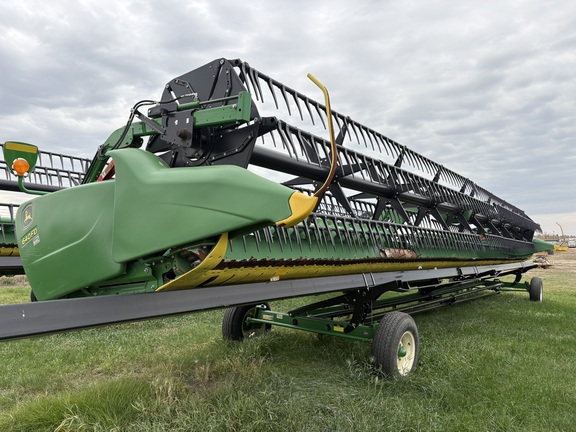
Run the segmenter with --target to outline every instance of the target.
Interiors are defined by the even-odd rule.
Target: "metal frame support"
[[[486,266],[393,272],[337,276],[258,283],[197,288],[179,291],[80,298],[18,304],[0,306],[0,340],[7,340],[123,322],[141,320],[247,304],[256,304],[267,301],[337,292],[350,292],[380,286],[392,287],[399,283],[409,287],[411,283],[420,288],[427,281],[432,281],[470,277],[485,278],[525,272],[538,266],[530,261],[490,266]],[[346,333],[342,332],[352,338],[365,338],[362,325],[358,325]],[[407,288],[406,296],[410,295],[416,288]],[[341,333],[338,328],[329,332],[331,334]],[[297,318],[303,322],[308,322],[305,316]],[[366,319],[375,318],[367,315]],[[370,280],[370,287],[366,285]]]
[[[387,312],[396,311],[414,314],[498,294],[506,287],[516,291],[528,289],[528,284],[508,283],[490,277],[486,278],[470,277],[460,281],[446,282],[438,281],[424,288],[414,289],[400,295],[378,300],[382,294],[393,289],[396,284],[387,284],[376,290],[366,288],[310,304],[288,312],[277,312],[258,306],[253,317],[247,318],[246,323],[270,325],[357,340],[372,340],[381,319]]]
[[[364,341],[373,339],[373,336],[378,324],[373,324],[367,325],[363,324],[357,325],[349,330],[350,326],[348,322],[304,316],[293,316],[288,313],[276,312],[258,307],[254,317],[247,319],[247,323],[257,323],[273,325],[281,327],[327,335],[336,336],[351,339]]]

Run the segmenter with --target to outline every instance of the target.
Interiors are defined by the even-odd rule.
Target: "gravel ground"
[[[546,258],[551,265],[554,269],[572,272],[576,273],[576,248],[570,248],[566,252],[557,251],[552,255],[547,255]]]

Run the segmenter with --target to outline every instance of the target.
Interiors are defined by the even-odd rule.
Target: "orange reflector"
[[[23,176],[27,173],[28,173],[30,166],[27,160],[26,160],[22,158],[18,158],[16,159],[15,159],[12,165],[12,169],[15,171],[18,176]]]

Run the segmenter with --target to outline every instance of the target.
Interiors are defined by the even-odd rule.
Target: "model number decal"
[[[31,240],[36,239],[34,238],[38,236],[38,231],[37,227],[34,227],[34,228],[24,235],[21,240],[22,246],[26,245]],[[33,243],[36,244],[39,242],[35,240]]]

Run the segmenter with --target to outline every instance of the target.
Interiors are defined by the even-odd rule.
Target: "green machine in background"
[[[294,287],[334,277],[350,278],[363,274],[365,288],[343,289],[339,284],[305,292],[309,294],[340,290],[344,294],[287,314],[275,313],[256,301],[228,310],[222,328],[227,338],[240,339],[273,324],[359,339],[373,339],[378,363],[390,373],[408,373],[417,363],[418,340],[414,322],[398,311],[400,305],[452,303],[457,296],[472,297],[509,288],[527,289],[534,300],[541,296],[541,281],[520,284],[521,275],[534,266],[522,263],[534,253],[550,247],[532,240],[538,225],[519,209],[454,172],[332,109],[325,88],[311,77],[324,92],[324,105],[265,75],[240,60],[219,59],[168,82],[159,102],[143,101],[135,105],[126,126],[112,133],[87,167],[79,185],[48,193],[22,180],[34,170],[38,148],[23,143],[5,142],[4,157],[25,192],[43,194],[21,205],[16,216],[16,236],[22,262],[36,300],[152,293],[232,287],[248,299],[248,285],[263,284],[259,300],[295,295]],[[379,298],[388,291],[410,294],[402,301]],[[398,327],[398,332],[378,332],[378,320]],[[515,282],[507,284],[495,279],[500,274],[516,274]],[[328,128],[329,141],[305,129],[316,130]],[[281,290],[279,281],[293,281],[290,293]],[[395,275],[378,285],[377,274]],[[264,116],[264,110],[271,107],[276,115]],[[375,309],[398,309],[385,315]],[[239,299],[222,305],[248,303]]]

